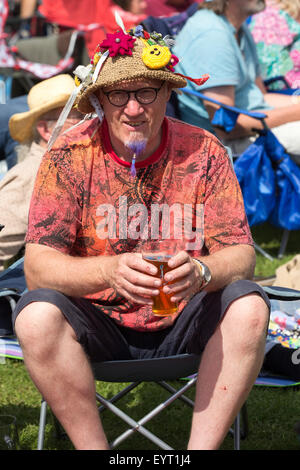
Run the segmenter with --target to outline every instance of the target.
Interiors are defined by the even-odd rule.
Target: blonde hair
[[[300,15],[300,0],[276,0],[276,2],[279,6],[282,9],[295,19],[298,19]]]

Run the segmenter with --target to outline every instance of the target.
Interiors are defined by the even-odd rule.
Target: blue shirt
[[[235,38],[236,30],[224,16],[219,16],[208,10],[198,10],[187,22],[177,37],[173,52],[180,60],[175,71],[196,79],[207,72],[210,76],[209,80],[200,87],[192,82],[188,81],[187,87],[199,91],[213,87],[230,85],[235,87],[235,106],[248,111],[262,109],[271,109],[264,100],[263,94],[255,83],[256,77],[260,75],[258,58],[255,44],[245,23],[240,29],[239,34],[240,45]],[[201,99],[191,95],[178,95],[180,112],[182,120],[214,132],[206,110]]]

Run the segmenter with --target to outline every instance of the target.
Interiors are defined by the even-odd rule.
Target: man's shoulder
[[[216,136],[207,130],[172,117],[168,117],[168,120],[171,125],[172,129],[172,134],[173,132],[175,139],[177,135],[177,137],[184,140],[189,138],[193,139],[198,138],[208,143],[210,142],[214,143],[223,147],[223,146]]]
[[[168,118],[170,130],[170,137],[172,140],[173,155],[176,161],[177,156],[180,155],[180,161],[185,162],[197,161],[201,160],[203,166],[208,165],[211,171],[212,171],[220,165],[226,164],[229,160],[227,149],[216,136],[207,130],[184,122],[173,118]]]
[[[199,34],[204,31],[221,30],[226,30],[226,26],[222,17],[209,10],[201,9],[194,14],[185,24],[185,28],[189,30],[190,32],[194,30]]]
[[[75,147],[78,146],[82,146],[87,147],[91,145],[93,139],[98,135],[97,131],[99,127],[99,122],[98,118],[93,118],[95,119],[90,119],[79,124],[74,127],[72,127],[59,137],[53,146],[53,149],[58,148],[69,146]]]

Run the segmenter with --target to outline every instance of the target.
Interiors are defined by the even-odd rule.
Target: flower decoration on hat
[[[179,61],[178,57],[173,54],[172,53],[171,58],[169,64],[168,63],[167,67],[171,72],[175,72],[175,68],[174,68],[178,63]]]
[[[135,35],[133,36],[140,37],[144,37],[144,33],[143,26],[141,25],[137,25],[132,32]]]
[[[134,43],[137,39],[129,34],[125,34],[123,31],[119,31],[113,34],[107,34],[107,38],[100,43],[100,49],[106,50],[107,48],[109,51],[109,56],[114,57],[118,55],[127,55],[132,56],[132,50],[134,46]]]
[[[79,87],[81,83],[86,82],[86,84],[90,83],[91,79],[92,65],[90,64],[86,66],[81,65],[77,66],[77,67],[73,73],[74,73],[75,77],[75,83],[77,87]]]

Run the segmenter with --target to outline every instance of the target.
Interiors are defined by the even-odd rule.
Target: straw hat
[[[70,75],[65,74],[61,74],[41,82],[32,87],[28,95],[28,101],[29,111],[12,115],[9,121],[9,128],[11,136],[13,139],[21,143],[30,139],[33,135],[33,128],[38,118],[47,112],[65,105],[74,89],[75,86],[74,81]]]
[[[108,34],[106,39],[97,47],[94,57],[92,61],[92,65],[85,67],[86,70],[79,70],[80,73],[75,73],[77,85],[81,85],[81,90],[77,97],[77,106],[79,111],[86,114],[95,111],[89,99],[90,95],[94,93],[100,88],[114,85],[122,81],[132,81],[138,79],[150,79],[163,80],[169,82],[173,88],[181,88],[186,86],[186,78],[179,74],[175,73],[174,65],[178,62],[178,58],[171,53],[168,41],[159,34],[154,32],[150,34],[143,30],[141,25],[127,32],[122,31],[112,34]],[[100,60],[102,67],[100,68],[97,77],[97,65]],[[96,72],[96,78],[93,77]]]

